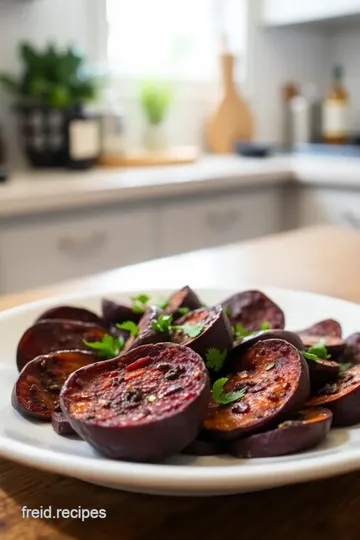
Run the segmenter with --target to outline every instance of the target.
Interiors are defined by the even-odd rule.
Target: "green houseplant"
[[[96,98],[100,78],[93,72],[85,68],[85,58],[77,49],[70,47],[62,49],[50,44],[42,49],[37,49],[25,42],[19,46],[19,53],[22,67],[20,75],[16,77],[7,73],[0,73],[0,85],[10,94],[20,121],[20,132],[28,159],[35,166],[62,166],[64,157],[65,134],[66,124],[71,116],[78,113],[85,104]]]
[[[166,146],[164,133],[163,132],[163,123],[172,101],[172,92],[169,84],[147,80],[142,82],[140,90],[140,103],[147,121],[147,123],[144,140],[145,146],[150,150],[161,150]]]

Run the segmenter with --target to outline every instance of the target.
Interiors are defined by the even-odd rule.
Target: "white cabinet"
[[[244,190],[232,194],[202,198],[197,198],[164,204],[159,210],[157,218],[157,226],[160,251],[159,255],[165,256],[177,253],[236,242],[280,231],[282,227],[282,191],[278,188],[262,188],[264,189],[249,192]]]
[[[317,21],[343,17],[360,13],[360,0],[301,0],[296,1],[286,0],[263,0],[263,22],[267,25],[284,25],[297,24]]]
[[[55,218],[45,216],[36,222],[32,221],[11,225],[0,225],[0,293],[7,293],[54,283],[149,259],[154,256],[153,233],[154,214],[151,208],[130,210],[105,210],[95,213],[90,208],[86,215],[81,214],[61,215]]]
[[[299,200],[300,226],[309,226],[317,224],[327,224],[348,226],[353,228],[360,229],[360,189],[356,190],[328,188],[304,188],[299,191],[300,201]]]

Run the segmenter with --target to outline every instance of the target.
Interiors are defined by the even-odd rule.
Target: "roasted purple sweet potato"
[[[182,452],[182,453],[190,455],[199,456],[204,456],[219,455],[228,453],[228,448],[226,443],[217,441],[210,441],[202,439],[198,437],[187,446]]]
[[[40,315],[35,322],[39,322],[39,321],[56,319],[59,320],[71,320],[93,324],[103,326],[105,322],[97,314],[91,311],[84,308],[69,306],[58,306],[47,310]]]
[[[72,435],[76,435],[76,433],[73,429],[70,424],[65,418],[62,412],[54,411],[52,414],[51,421],[54,431],[59,435],[65,436]]]
[[[341,338],[342,336],[342,329],[340,324],[338,321],[331,319],[327,319],[314,324],[307,328],[298,332],[299,334],[321,336],[329,336]]]
[[[247,458],[263,458],[286,455],[304,451],[314,447],[321,443],[327,435],[330,429],[332,421],[332,414],[330,410],[322,408],[314,408],[301,411],[294,415],[293,419],[284,421],[275,429],[260,433],[235,441],[231,445],[230,450],[236,457]]]
[[[221,306],[217,306],[209,308],[200,308],[185,315],[176,321],[176,325],[184,327],[172,332],[172,341],[189,347],[202,356],[205,357],[207,351],[211,348],[215,348],[221,350],[231,350],[232,346],[232,331],[228,320]],[[198,334],[194,336],[193,330],[197,330]]]
[[[348,426],[360,423],[360,365],[355,365],[339,375],[335,381],[327,384],[318,390],[317,394],[306,403],[306,406],[313,407],[323,406],[331,410],[333,414],[333,426],[337,427]]]
[[[328,352],[331,356],[331,359],[335,359],[339,357],[344,351],[346,347],[346,341],[341,338],[329,335],[325,336],[312,335],[308,334],[299,333],[298,335],[302,341],[305,349],[312,347],[322,341]]]
[[[339,363],[326,359],[318,358],[318,360],[314,360],[306,359],[308,365],[311,387],[313,391],[317,389],[327,383],[329,383],[335,380],[339,374],[340,368]]]
[[[61,409],[75,431],[99,452],[111,458],[138,461],[154,461],[181,451],[196,438],[206,414],[210,394],[208,373],[200,356],[186,347],[170,343],[161,343],[141,346],[115,359],[80,369],[69,377],[62,389],[60,397]]]
[[[46,420],[50,421],[53,413],[59,403],[59,396],[61,388],[68,376],[79,368],[96,362],[100,359],[95,355],[89,352],[75,350],[77,351],[61,351],[39,356],[26,364],[19,376],[13,390],[12,399],[12,406],[21,413],[35,417],[42,420]]]
[[[200,300],[196,294],[189,286],[186,286],[171,295],[168,301],[168,303],[165,309],[165,313],[172,314],[175,320],[183,315],[182,310],[186,310],[191,311],[198,309],[202,305]]]
[[[63,350],[86,350],[83,340],[90,341],[101,341],[107,332],[104,328],[89,323],[67,320],[57,320],[53,319],[39,322],[27,329],[20,339],[18,344],[16,356],[18,368],[20,372],[28,362],[40,355],[47,354],[51,352]]]
[[[310,387],[308,367],[300,352],[292,345],[285,341],[277,339],[270,339],[256,343],[241,356],[241,371],[230,376],[224,386],[223,392],[227,396],[243,390],[245,395],[240,400],[224,405],[211,400],[209,405],[208,414],[204,424],[205,431],[216,440],[234,440],[246,434],[254,433],[268,426],[272,426],[288,416],[304,404],[309,395]]]
[[[167,341],[169,341],[170,336],[169,331],[159,332],[153,329],[152,322],[157,320],[159,316],[164,312],[161,309],[155,306],[149,306],[141,318],[138,324],[138,331],[136,336],[130,336],[126,342],[125,347],[126,351],[130,350],[142,345],[151,344]]]
[[[283,329],[285,325],[285,317],[283,312],[279,306],[274,303],[271,299],[261,292],[256,290],[250,290],[235,294],[222,303],[223,308],[230,319],[232,325],[239,324],[246,329],[255,331],[260,329],[262,324],[267,321],[271,329]]]
[[[346,338],[346,347],[343,355],[341,360],[345,362],[349,362],[353,364],[360,364],[360,331],[359,333],[355,333]]]
[[[102,299],[102,312],[103,318],[107,327],[111,327],[117,323],[121,323],[125,321],[132,321],[138,323],[141,317],[142,317],[142,313],[140,313],[133,311],[132,307],[124,304],[120,304],[114,301],[106,299]]]

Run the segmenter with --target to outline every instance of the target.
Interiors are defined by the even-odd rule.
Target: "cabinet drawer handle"
[[[58,238],[58,247],[61,251],[71,255],[84,255],[88,253],[92,253],[101,247],[105,242],[107,238],[107,233],[103,231],[99,231],[91,234],[85,237],[74,237],[66,236]]]
[[[208,212],[205,217],[205,220],[209,227],[216,231],[220,233],[226,231],[238,222],[241,217],[240,211],[236,209],[231,209],[225,213],[224,212],[218,213],[220,212]]]
[[[353,212],[349,211],[347,211],[342,214],[342,216],[343,220],[349,225],[354,228],[359,229],[360,229],[360,216],[356,216]]]

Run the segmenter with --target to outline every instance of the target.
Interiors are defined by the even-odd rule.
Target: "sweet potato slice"
[[[105,322],[97,314],[91,311],[84,308],[77,307],[71,306],[58,306],[49,309],[44,312],[39,316],[35,322],[52,319],[65,320],[71,320],[93,324],[103,326]]]
[[[223,308],[230,319],[232,325],[239,324],[246,329],[255,331],[260,329],[263,322],[268,322],[271,329],[283,329],[285,325],[285,317],[281,308],[262,292],[255,290],[250,290],[235,294],[222,303]]]

